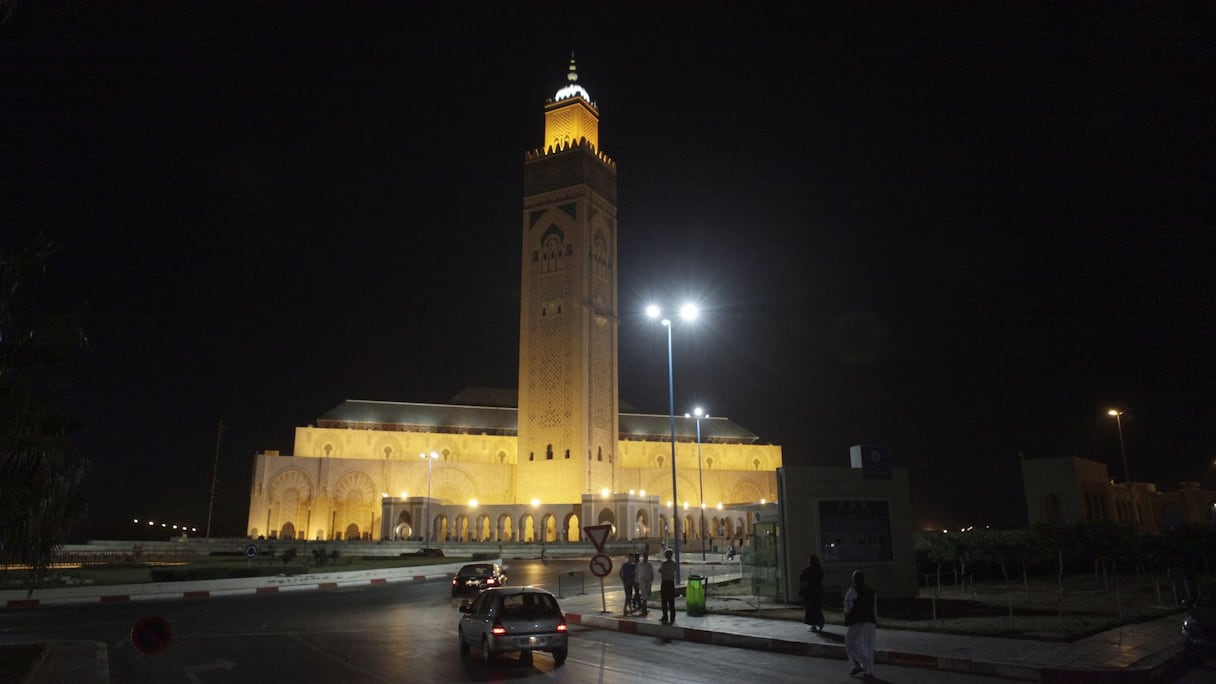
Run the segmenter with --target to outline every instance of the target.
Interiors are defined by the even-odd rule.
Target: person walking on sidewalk
[[[661,582],[660,594],[662,610],[661,624],[674,624],[676,616],[675,601],[675,581],[677,566],[673,559],[673,550],[665,550],[665,560],[660,564],[659,571]]]
[[[644,616],[648,615],[648,604],[651,596],[654,573],[654,568],[649,559],[647,553],[644,553],[641,560],[638,564],[635,573],[636,582],[639,594],[640,614]]]
[[[825,619],[822,611],[823,593],[823,581],[824,573],[820,561],[816,555],[810,555],[808,566],[800,573],[800,593],[805,603],[805,612],[804,623],[810,626],[810,630],[814,632],[821,631],[825,623]]]
[[[852,575],[852,584],[845,594],[843,604],[845,624],[848,628],[845,641],[847,655],[854,666],[850,672],[852,676],[863,672],[866,678],[873,677],[874,656],[877,614],[876,596],[873,590],[865,584],[864,575],[861,571],[854,571]]]

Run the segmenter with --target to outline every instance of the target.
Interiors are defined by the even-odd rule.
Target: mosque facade
[[[610,524],[613,538],[722,542],[745,538],[751,519],[746,506],[777,499],[776,471],[783,464],[780,446],[761,444],[758,437],[725,417],[675,418],[673,449],[671,416],[621,412],[618,390],[617,184],[616,163],[599,149],[599,109],[579,79],[572,57],[566,84],[544,105],[544,145],[524,155],[518,390],[469,389],[444,404],[348,400],[321,415],[313,426],[297,427],[291,455],[271,451],[255,454],[247,533],[254,538],[523,542],[579,541],[583,525]]]

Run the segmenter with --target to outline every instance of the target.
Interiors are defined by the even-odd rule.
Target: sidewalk
[[[883,665],[915,667],[1027,681],[1161,682],[1170,680],[1186,670],[1186,657],[1181,648],[1181,615],[1174,615],[1143,623],[1128,625],[1070,643],[989,637],[975,637],[890,629],[878,630],[876,664]],[[765,617],[765,612],[789,606],[759,597],[718,597],[709,592],[706,616],[688,616],[682,597],[677,598],[677,625],[660,625],[657,600],[652,600],[650,617],[622,616],[623,591],[608,591],[602,600],[597,583],[585,593],[558,597],[570,623],[592,628],[669,639],[840,660],[844,668],[844,626],[828,624],[821,633],[812,633],[800,622]],[[423,575],[411,569],[209,581],[205,587],[189,583],[126,585],[119,587],[79,587],[38,591],[35,597],[16,596],[14,592],[0,592],[0,608],[161,599],[197,599],[228,595],[317,590],[405,581],[424,581],[449,576],[456,567],[433,566]],[[107,683],[108,679],[105,645],[90,642],[51,643],[30,684],[63,681]],[[751,609],[755,615],[738,615]],[[602,612],[605,600],[609,613]]]
[[[1181,645],[1181,615],[1174,615],[1143,623],[1128,625],[1070,643],[992,637],[966,636],[879,628],[876,664],[915,667],[1026,681],[1168,682],[1186,669],[1186,658]],[[827,625],[821,633],[813,633],[801,622],[764,618],[765,608],[788,607],[756,597],[707,597],[705,616],[696,617],[686,614],[683,597],[677,599],[678,620],[676,625],[660,625],[657,600],[652,600],[650,617],[622,616],[623,591],[607,592],[608,615],[603,613],[599,591],[560,599],[570,622],[588,627],[655,637],[845,661],[843,625]],[[714,611],[736,611],[755,608],[754,618]]]

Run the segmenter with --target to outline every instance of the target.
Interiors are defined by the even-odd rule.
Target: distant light
[[[699,316],[699,311],[696,305],[692,303],[684,303],[680,309],[680,314],[681,318],[687,321],[695,320]]]
[[[706,506],[705,502],[702,501],[700,504],[700,508],[704,509]]]
[[[139,522],[139,520],[137,519],[133,519],[133,523],[138,524]]]
[[[149,520],[148,523],[151,527],[152,526],[155,524],[154,521]]]
[[[668,500],[666,504],[667,507],[672,507],[672,501],[670,500]]]
[[[642,489],[643,490],[639,490],[639,496],[646,496],[646,490]]]
[[[651,304],[646,307],[645,311],[647,316],[652,319],[658,318],[661,314],[661,310],[656,304]]]
[[[389,494],[388,496],[387,492],[382,492],[381,496],[383,497],[381,498],[389,498]]]
[[[723,506],[722,502],[718,502],[717,506],[715,507],[719,510],[723,510]]]
[[[762,498],[760,501],[760,502],[762,505],[766,504],[766,499]]]
[[[407,499],[408,497],[407,492],[402,490],[400,499]]]
[[[468,502],[468,506],[474,508],[478,507],[478,500],[475,498],[471,498]]]
[[[531,504],[534,508],[535,507],[539,506],[540,502],[539,498],[534,498],[531,500]]]
[[[689,507],[689,502],[686,500],[683,504],[683,507],[686,511]]]
[[[704,412],[702,408],[698,406],[699,407],[695,407],[693,412],[696,417],[700,418],[704,416]]]
[[[635,494],[635,490],[632,490],[632,489],[628,492],[630,496],[633,496]]]
[[[603,497],[608,497],[610,493],[609,489],[605,487],[601,491],[602,498]]]

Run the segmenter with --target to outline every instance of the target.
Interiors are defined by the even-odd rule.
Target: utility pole
[[[211,483],[206,532],[206,538],[211,539],[211,530],[212,514],[215,501],[215,492],[218,479],[218,463],[220,451],[221,438],[224,428],[223,420],[221,419],[218,424],[215,455],[213,467],[213,475]]]

